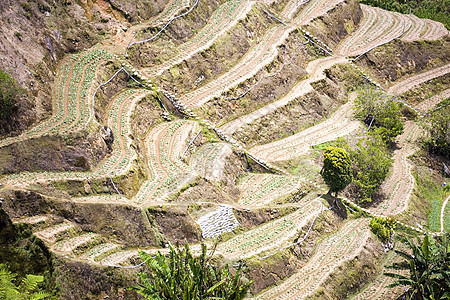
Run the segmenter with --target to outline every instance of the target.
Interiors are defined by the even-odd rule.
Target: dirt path
[[[344,136],[357,130],[361,127],[361,123],[358,121],[352,120],[352,107],[353,101],[356,97],[356,93],[352,93],[347,103],[343,105],[326,120],[318,124],[289,137],[267,144],[254,147],[250,151],[256,154],[261,158],[267,161],[280,161],[292,159],[300,156],[306,153],[311,145],[315,145],[334,140],[338,137]]]
[[[333,57],[327,57],[310,62],[306,68],[306,70],[309,76],[306,80],[303,80],[296,84],[287,94],[287,95],[265,106],[252,112],[242,116],[225,124],[220,127],[226,134],[231,134],[244,125],[251,123],[257,119],[273,112],[299,97],[313,91],[311,83],[318,81],[325,78],[323,71],[333,66],[333,65],[346,62],[345,58],[331,56]]]
[[[448,196],[442,205],[440,217],[441,231],[442,234],[444,231],[444,225],[445,209],[447,204],[450,198],[450,196]]]
[[[441,67],[424,72],[414,75],[408,78],[402,80],[398,82],[393,85],[388,89],[389,93],[394,94],[401,94],[414,87],[428,81],[433,79],[450,73],[450,63]]]
[[[398,149],[394,151],[394,162],[390,172],[390,175],[382,185],[381,189],[386,196],[386,198],[377,208],[372,209],[374,213],[386,215],[395,215],[407,210],[409,199],[414,188],[415,180],[411,172],[412,166],[407,157],[414,153],[416,149],[415,143],[420,135],[421,131],[418,125],[412,121],[406,122],[403,134],[398,137],[397,140]]]

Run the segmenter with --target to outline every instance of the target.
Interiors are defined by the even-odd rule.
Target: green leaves
[[[402,133],[404,128],[403,122],[401,120],[402,116],[400,107],[393,97],[385,94],[381,91],[370,88],[360,90],[358,97],[355,100],[354,109],[355,107],[355,116],[360,119],[369,126],[370,129],[378,135],[386,142],[394,142],[396,136]]]
[[[322,169],[321,174],[329,188],[331,192],[337,192],[343,190],[352,180],[352,175],[350,167],[351,166],[351,162],[349,154],[347,153],[345,149],[337,147],[329,146],[323,151],[324,157],[324,164]]]
[[[16,103],[17,98],[22,94],[24,90],[23,90],[9,74],[1,70],[0,71],[0,120],[9,119],[12,113]]]
[[[45,292],[39,290],[38,285],[44,281],[44,276],[28,275],[22,279],[22,281],[17,287],[14,283],[16,280],[17,274],[10,272],[8,266],[0,263],[0,300],[35,300],[48,299],[52,296]]]
[[[187,244],[183,248],[175,249],[171,246],[168,257],[160,253],[153,257],[143,251],[139,251],[139,254],[145,263],[148,269],[148,273],[138,273],[140,283],[136,286],[129,288],[134,290],[148,299],[178,299],[189,300],[212,299],[239,300],[244,298],[252,282],[243,284],[240,278],[241,267],[240,266],[233,277],[231,274],[227,264],[222,269],[210,264],[211,256],[207,258],[207,250],[206,245],[202,244],[201,254],[198,256],[193,256]]]
[[[418,239],[415,243],[411,238],[398,238],[410,249],[407,251],[396,250],[395,252],[405,260],[387,267],[396,270],[408,270],[410,275],[404,275],[393,273],[385,273],[386,276],[392,277],[397,279],[390,287],[401,285],[409,286],[408,293],[409,299],[448,299],[448,292],[450,289],[450,258],[448,249],[449,247],[448,239],[450,234],[446,233],[443,237],[434,239],[427,234],[422,240]]]

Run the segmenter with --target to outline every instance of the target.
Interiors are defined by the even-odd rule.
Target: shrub
[[[375,217],[371,219],[370,224],[371,231],[379,238],[383,241],[388,241],[390,238],[392,234],[395,227],[395,221],[389,218],[385,217]]]

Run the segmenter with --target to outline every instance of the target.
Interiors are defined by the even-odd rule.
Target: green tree
[[[450,106],[447,106],[432,113],[429,122],[424,126],[428,129],[429,135],[425,142],[428,148],[429,152],[443,155],[450,159]]]
[[[369,128],[382,137],[385,142],[394,142],[396,136],[402,133],[404,128],[404,125],[401,119],[402,118],[401,109],[398,103],[394,101],[394,97],[387,95],[381,91],[371,88],[360,89],[358,97],[355,100],[354,106],[357,118],[361,119]]]
[[[49,299],[51,295],[39,289],[38,285],[44,281],[44,276],[26,275],[22,280],[18,286],[14,283],[18,275],[9,271],[9,267],[3,264],[0,264],[0,300],[32,300]]]
[[[12,114],[14,110],[17,98],[23,93],[23,90],[10,75],[0,69],[0,120],[10,119],[9,118]]]
[[[388,267],[395,270],[405,270],[409,271],[409,275],[403,275],[396,273],[385,273],[385,275],[397,279],[394,283],[387,287],[390,288],[401,285],[410,287],[406,293],[407,299],[430,299],[434,300],[441,299],[450,299],[450,261],[449,242],[450,234],[446,233],[443,237],[435,239],[426,234],[422,241],[418,237],[416,243],[410,238],[400,238],[401,242],[405,243],[409,250],[405,251],[395,250],[396,253],[401,256],[404,260],[398,263],[395,263]]]
[[[187,244],[182,249],[176,249],[170,246],[169,258],[160,253],[153,257],[142,251],[138,251],[149,270],[149,273],[138,273],[140,283],[136,286],[129,288],[134,290],[148,299],[162,300],[163,299],[181,299],[186,300],[211,299],[239,300],[244,298],[252,282],[244,283],[240,280],[241,270],[241,265],[233,277],[227,265],[223,268],[219,268],[211,264],[211,256],[207,257],[206,245],[202,244],[202,250],[200,256],[193,256]]]
[[[357,143],[353,149],[348,149],[352,164],[352,170],[353,180],[348,189],[360,202],[371,202],[374,194],[385,179],[392,164],[392,160],[383,139],[379,135],[374,132],[359,139]],[[348,144],[346,147],[349,148]]]
[[[329,146],[323,151],[324,159],[324,164],[322,170],[320,172],[325,182],[328,186],[330,188],[329,193],[333,192],[337,193],[345,188],[352,180],[351,166],[351,162],[350,157],[346,150],[338,147]]]

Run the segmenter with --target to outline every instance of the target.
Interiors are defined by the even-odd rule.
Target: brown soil
[[[22,171],[85,171],[93,168],[103,159],[107,152],[106,144],[98,133],[90,134],[82,133],[64,137],[62,136],[47,136],[21,142],[0,148],[0,174]]]

